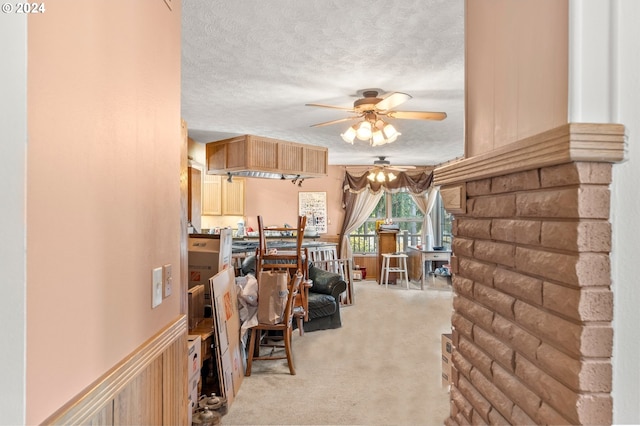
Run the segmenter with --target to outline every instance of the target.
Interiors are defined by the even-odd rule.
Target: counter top
[[[451,250],[449,249],[435,250],[436,249],[428,250],[421,248],[416,247],[418,246],[409,246],[406,248],[413,250],[425,253],[451,253]]]
[[[236,240],[234,239],[232,246],[232,253],[242,253],[255,252],[258,246],[258,241]],[[286,249],[295,248],[297,244],[293,241],[279,240],[276,239],[267,243],[269,248]],[[302,245],[303,247],[310,248],[314,248],[328,246],[334,246],[338,245],[335,243],[316,241],[308,241],[304,240]]]

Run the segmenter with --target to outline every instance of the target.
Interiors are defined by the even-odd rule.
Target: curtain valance
[[[370,172],[366,172],[360,176],[353,175],[345,171],[345,178],[343,184],[343,199],[346,192],[357,193],[367,190],[375,194],[381,191],[392,192],[397,192],[404,189],[415,195],[420,195],[425,193],[431,185],[433,178],[433,173],[423,171],[414,173],[404,172],[399,172],[394,180],[390,182],[384,182],[370,181],[367,177]]]

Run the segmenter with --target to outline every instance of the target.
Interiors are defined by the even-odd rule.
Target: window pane
[[[357,229],[351,233],[350,237],[353,253],[377,253],[377,237],[375,231],[375,224],[376,220],[391,218],[394,223],[398,225],[401,231],[406,231],[406,233],[400,234],[399,239],[406,235],[406,245],[416,245],[421,244],[420,237],[422,227],[423,215],[417,207],[409,193],[403,192],[392,194],[385,194],[380,200],[368,219]],[[387,199],[391,207],[391,215],[386,215]]]
[[[411,218],[413,219],[418,218],[422,219],[423,215],[416,205],[411,196],[408,192],[398,192],[400,193],[391,194],[392,198],[392,218]]]
[[[374,218],[383,219],[387,217],[386,214],[386,205],[385,196],[382,196],[370,216],[370,218]]]

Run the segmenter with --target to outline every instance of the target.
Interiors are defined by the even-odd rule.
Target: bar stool
[[[401,253],[385,253],[381,255],[383,256],[381,271],[381,284],[383,279],[384,279],[385,288],[388,288],[388,283],[389,273],[392,272],[399,273],[399,279],[402,280],[402,276],[403,272],[406,281],[406,285],[407,291],[409,288],[408,269],[406,260],[408,257],[408,255]],[[394,267],[390,265],[391,259],[397,259],[397,263]]]

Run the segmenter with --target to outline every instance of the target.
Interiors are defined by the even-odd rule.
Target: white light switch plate
[[[152,308],[156,307],[162,303],[163,295],[163,268],[159,267],[152,270]]]

